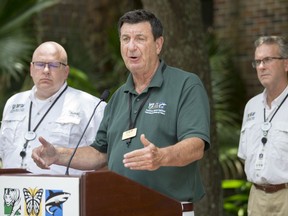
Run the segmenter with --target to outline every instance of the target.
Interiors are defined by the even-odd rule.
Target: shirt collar
[[[61,88],[53,95],[46,99],[44,100],[46,101],[53,102],[64,89],[67,85],[67,82],[65,81]],[[34,85],[31,90],[30,98],[32,102],[35,102],[36,98],[35,93],[36,95],[37,87]]]
[[[147,89],[149,89],[153,87],[161,87],[162,84],[164,79],[163,74],[164,70],[166,69],[166,65],[164,61],[160,59],[160,63],[149,85],[148,84],[148,88],[143,91],[143,93],[147,91]],[[134,87],[133,77],[132,77],[131,73],[130,73],[124,86],[124,92],[126,93],[130,92],[131,93],[137,94]]]
[[[276,106],[279,106],[280,104],[288,93],[288,86],[286,86],[286,87],[280,95],[272,101],[271,105],[271,109],[272,108]],[[265,107],[268,107],[267,102],[267,91],[268,90],[264,89],[263,94],[263,98],[262,100]]]

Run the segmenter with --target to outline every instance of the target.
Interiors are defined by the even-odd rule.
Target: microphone
[[[90,118],[81,136],[72,154],[67,165],[65,175],[69,175],[69,169],[73,158],[77,150],[84,135],[96,111],[96,110],[101,103],[101,102],[106,101],[109,96],[110,93],[109,90],[105,89],[107,90],[104,90],[104,91],[100,97],[100,100],[97,105],[96,105]]]

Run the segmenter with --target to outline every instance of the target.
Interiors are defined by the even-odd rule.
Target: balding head
[[[36,97],[40,99],[46,99],[50,97],[58,91],[63,85],[67,79],[69,74],[69,67],[67,63],[67,54],[64,48],[59,44],[55,42],[49,41],[43,43],[37,47],[33,54],[31,63],[30,68],[30,74],[37,89],[36,93]]]
[[[57,43],[52,41],[47,41],[49,42],[45,42],[39,45],[35,50],[32,57],[32,61],[42,61],[46,62],[50,61],[47,57],[49,58],[49,56],[54,58],[54,60],[57,59],[61,62],[65,64],[68,64],[68,60],[66,51],[65,50],[61,45]]]

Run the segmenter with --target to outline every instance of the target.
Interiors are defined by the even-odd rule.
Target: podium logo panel
[[[23,198],[21,196],[21,190],[18,188],[4,188],[3,205],[4,203],[4,216],[15,216],[19,215],[28,216],[63,216],[64,207],[64,203],[67,201],[71,194],[70,193],[59,190],[45,189],[45,197],[43,201],[43,198],[44,191],[41,187],[40,189],[36,188],[23,188],[22,192]]]
[[[72,177],[52,176],[8,175],[0,175],[0,216],[72,216],[80,216],[80,179],[78,176]]]

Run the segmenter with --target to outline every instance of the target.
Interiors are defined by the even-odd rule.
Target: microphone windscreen
[[[106,91],[105,89],[100,98],[101,101],[106,101],[109,96],[110,93],[109,90],[106,89]]]

